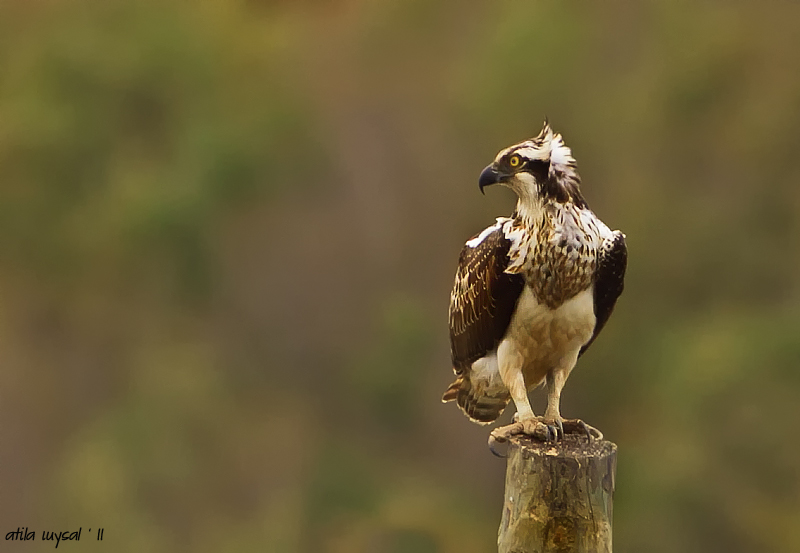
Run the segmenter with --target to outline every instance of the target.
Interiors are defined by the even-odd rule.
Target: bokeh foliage
[[[455,262],[464,240],[512,208],[512,198],[501,190],[477,195],[476,176],[500,148],[536,133],[546,115],[579,159],[586,197],[601,218],[628,235],[630,262],[626,291],[605,332],[579,364],[564,393],[564,413],[598,425],[620,448],[615,515],[615,549],[621,552],[800,551],[800,446],[794,438],[800,414],[800,172],[794,151],[800,141],[800,8],[789,2],[560,2],[350,1],[317,2],[11,1],[0,3],[0,513],[3,533],[21,526],[49,530],[104,526],[106,546],[118,551],[477,553],[492,550],[499,520],[504,466],[485,451],[486,431],[438,400],[449,381],[446,308]],[[7,544],[10,550],[42,551],[53,544]]]

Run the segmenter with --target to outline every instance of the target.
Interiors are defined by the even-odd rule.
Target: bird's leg
[[[534,415],[528,396],[523,374],[521,369],[523,357],[508,341],[504,341],[498,348],[498,359],[499,373],[515,404],[517,412],[511,425],[497,428],[490,433],[489,444],[491,451],[499,456],[494,448],[495,444],[507,441],[510,436],[517,434],[526,434],[542,441],[547,441],[555,437],[553,431]]]
[[[577,360],[577,352],[556,367],[550,370],[546,376],[546,384],[548,400],[548,404],[543,419],[544,424],[551,428],[563,437],[565,433],[579,433],[585,435],[591,440],[592,438],[592,433],[587,425],[579,419],[566,420],[561,417],[560,412],[560,398],[563,387]]]
[[[543,422],[553,429],[562,436],[564,433],[563,420],[560,414],[560,395],[569,373],[569,371],[562,368],[554,368],[549,371],[546,376],[546,384],[548,403],[545,413]]]

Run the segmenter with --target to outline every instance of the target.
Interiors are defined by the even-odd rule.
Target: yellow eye
[[[508,162],[510,167],[515,168],[519,167],[521,164],[521,160],[520,156],[516,155],[514,155],[509,158]]]

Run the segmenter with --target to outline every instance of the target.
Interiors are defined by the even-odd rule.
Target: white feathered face
[[[586,205],[579,191],[580,179],[578,175],[576,163],[560,134],[554,134],[549,124],[545,122],[542,130],[538,136],[502,150],[491,164],[484,169],[479,178],[479,187],[482,192],[485,187],[494,184],[500,184],[514,190],[522,201],[541,203],[549,201],[562,203],[571,202]]]

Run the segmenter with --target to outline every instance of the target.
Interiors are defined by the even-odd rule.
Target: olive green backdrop
[[[615,550],[620,553],[800,551],[800,7],[795,2],[342,0],[337,1],[9,0],[0,7],[0,535],[24,525],[38,532],[36,542],[0,545],[4,551],[49,552],[55,544],[37,540],[41,531],[105,528],[104,541],[61,542],[59,552],[485,553],[493,550],[500,517],[504,464],[486,451],[487,428],[474,425],[439,397],[451,379],[446,310],[458,253],[465,240],[513,208],[513,195],[502,188],[479,195],[476,177],[499,149],[538,133],[545,115],[574,150],[590,206],[612,227],[627,232],[630,258],[627,287],[609,324],[573,373],[563,395],[563,413],[600,427],[620,448],[615,509]]]

